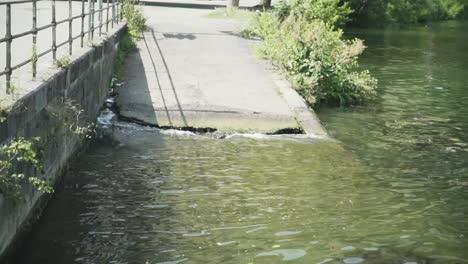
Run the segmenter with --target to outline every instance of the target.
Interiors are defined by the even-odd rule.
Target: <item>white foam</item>
[[[116,119],[116,115],[110,110],[108,109],[106,109],[102,111],[101,112],[97,118],[97,123],[98,127],[102,127],[107,128],[111,126],[112,126]]]

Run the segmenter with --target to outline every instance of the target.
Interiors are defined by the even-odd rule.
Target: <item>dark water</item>
[[[468,23],[445,23],[429,27],[397,32],[379,31],[353,32],[357,36],[365,38],[368,46],[363,62],[380,80],[379,102],[367,107],[350,109],[321,109],[320,116],[331,133],[342,143],[301,137],[267,137],[256,135],[218,139],[181,133],[165,132],[122,124],[115,127],[115,137],[120,143],[98,142],[76,163],[65,179],[64,188],[58,192],[17,258],[15,263],[275,263],[468,263],[468,113]]]

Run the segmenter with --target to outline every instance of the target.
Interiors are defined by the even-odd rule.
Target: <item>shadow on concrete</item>
[[[184,39],[191,40],[197,39],[196,38],[195,34],[189,33],[174,33],[176,34],[170,33],[163,33],[163,36],[166,38],[170,38],[182,40]]]
[[[164,38],[156,39],[158,40],[162,40],[165,38],[189,39],[191,40],[197,38],[197,36],[224,36],[228,35],[232,36],[241,37],[241,36],[240,32],[228,31],[219,31],[219,33],[215,33],[197,32],[188,33],[184,32],[162,32],[154,30],[152,31],[155,33],[162,34]]]
[[[166,127],[181,127],[174,121],[174,117],[181,120],[183,127],[189,127],[188,123],[179,99],[169,67],[153,30],[151,28],[141,36],[143,45],[140,49],[145,49],[145,53],[136,51],[130,54],[126,64],[126,81],[124,85],[118,89],[119,97],[118,101],[119,109],[122,114],[120,118],[124,120],[165,128]],[[181,34],[170,34],[169,36],[180,39],[191,39],[196,38],[183,33]],[[147,54],[146,60],[149,60],[150,69],[146,69],[141,54]],[[167,118],[168,124],[161,125],[161,119]],[[152,98],[151,88],[153,95],[156,90],[158,99]],[[175,110],[173,105],[167,102],[176,102]],[[169,80],[163,83],[162,79]],[[151,79],[153,83],[149,83]]]
[[[189,126],[181,105],[178,94],[177,93],[171,73],[163,53],[156,37],[153,29],[150,29],[152,38],[154,42],[155,43],[164,66],[165,70],[169,79],[171,88],[177,105],[177,109],[182,119],[184,128]],[[152,56],[151,52],[149,52],[152,62],[152,64],[154,68],[154,72],[158,75],[156,66],[152,57]],[[163,96],[162,87],[158,82],[159,89],[161,93],[161,96]],[[145,45],[147,40],[145,37],[144,37]],[[166,110],[167,111],[167,106],[165,104],[164,106]],[[169,112],[167,112],[167,113],[169,119]],[[159,83],[159,77],[158,79],[157,77],[158,81]],[[172,124],[169,125],[173,126]]]
[[[130,121],[134,121],[137,123],[142,123],[144,118],[137,118],[135,113],[145,113],[145,119],[153,120],[156,123],[158,123],[158,119],[153,108],[153,104],[152,100],[146,72],[140,53],[136,50],[129,53],[128,57],[124,66],[125,70],[125,81],[123,85],[116,88],[116,91],[118,95],[117,102],[118,102],[117,107],[119,114],[119,118]],[[138,98],[139,100],[134,101],[131,106],[124,104],[120,104],[119,101],[127,100],[124,98]],[[133,114],[126,116],[120,115],[120,112],[129,112]]]

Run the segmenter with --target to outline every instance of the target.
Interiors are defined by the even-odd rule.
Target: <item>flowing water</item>
[[[379,100],[371,106],[348,109],[321,109],[318,113],[329,131],[339,142],[296,136],[235,135],[222,139],[185,132],[165,131],[119,123],[113,128],[113,140],[98,141],[72,168],[38,224],[19,253],[15,263],[243,263],[447,263],[468,263],[468,101],[468,23],[451,22],[403,31],[365,30],[352,33],[364,39],[369,47],[361,62],[380,80]]]

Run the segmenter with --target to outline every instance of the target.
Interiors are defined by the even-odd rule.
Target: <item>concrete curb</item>
[[[305,101],[297,92],[292,86],[288,80],[270,63],[266,61],[263,61],[262,64],[264,64],[266,70],[270,75],[273,81],[277,87],[279,92],[282,96],[291,110],[294,114],[300,126],[307,135],[315,135],[321,137],[328,138],[329,136],[327,132],[323,126],[313,110],[309,108]]]

